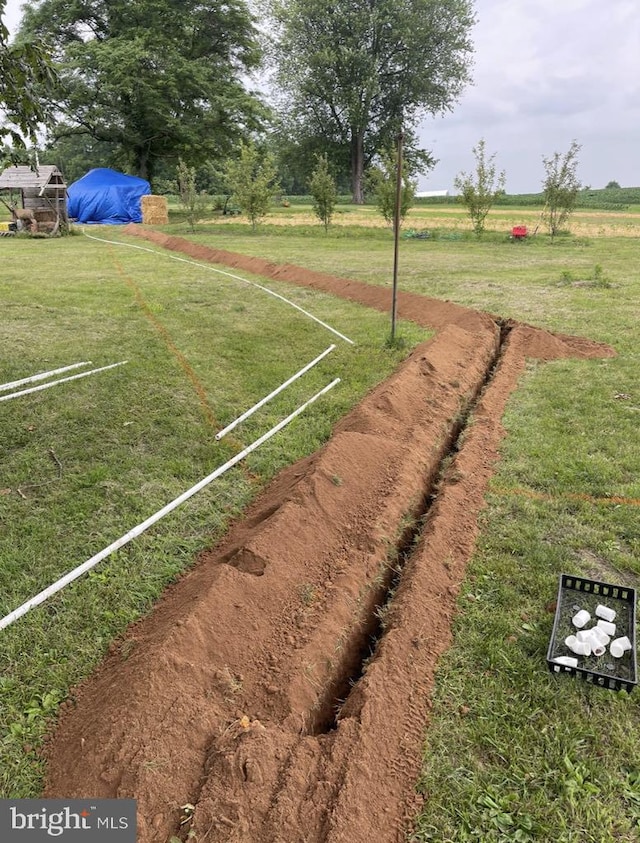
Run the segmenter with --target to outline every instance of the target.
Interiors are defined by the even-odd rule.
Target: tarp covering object
[[[141,196],[151,193],[150,185],[146,180],[133,176],[127,175],[105,168],[95,168],[68,187],[68,214],[71,219],[75,219],[82,223],[95,224],[126,224],[131,222],[142,223]]]

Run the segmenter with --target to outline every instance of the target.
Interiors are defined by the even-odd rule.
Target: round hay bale
[[[153,225],[167,225],[169,221],[168,216],[168,203],[166,197],[162,196],[148,195],[141,196],[141,207],[144,224]]]

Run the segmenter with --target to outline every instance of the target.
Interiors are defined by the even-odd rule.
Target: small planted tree
[[[235,201],[250,220],[254,231],[257,225],[267,214],[269,210],[273,193],[279,189],[277,172],[273,158],[270,153],[261,154],[254,144],[242,144],[239,157],[228,162],[226,172],[226,178]]]
[[[387,150],[379,156],[379,164],[370,168],[367,175],[367,188],[375,197],[377,209],[389,224],[393,225],[395,213],[397,166],[396,155],[393,150]],[[409,167],[405,159],[402,165],[402,182],[400,198],[399,218],[401,223],[405,218],[414,201],[417,182],[411,179]]]
[[[542,158],[546,176],[543,181],[543,189],[545,204],[542,217],[546,224],[551,238],[555,237],[561,227],[567,220],[574,209],[581,185],[577,177],[578,156],[581,146],[574,140],[566,153],[562,154],[557,152],[548,158]]]
[[[496,153],[487,157],[485,140],[481,139],[473,149],[476,163],[474,173],[461,172],[455,179],[454,183],[456,188],[460,192],[459,199],[465,206],[476,234],[480,235],[484,232],[485,220],[497,197],[503,193],[506,181],[506,176],[504,171],[497,173],[495,163]]]
[[[192,231],[194,231],[196,223],[205,215],[209,205],[209,200],[205,192],[197,192],[196,185],[196,173],[195,168],[189,166],[181,158],[177,167],[177,184],[179,200],[182,208],[186,211],[188,221]]]
[[[316,154],[316,165],[312,173],[309,186],[313,199],[313,210],[320,221],[324,224],[325,232],[327,231],[333,215],[337,199],[337,190],[335,180],[329,171],[327,155],[323,154]]]

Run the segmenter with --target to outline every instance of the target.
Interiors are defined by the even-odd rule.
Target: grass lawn
[[[45,606],[23,618],[3,634],[0,718],[3,728],[0,782],[7,796],[37,794],[39,769],[36,751],[46,717],[71,683],[88,671],[125,623],[148,607],[159,591],[281,465],[318,446],[347,407],[391,369],[399,355],[382,350],[386,318],[311,291],[290,289],[285,294],[357,341],[356,349],[341,344],[310,378],[236,434],[239,442],[215,444],[210,413],[223,425],[334,341],[316,325],[230,280],[137,252],[90,243],[79,237],[56,242],[2,242],[4,274],[0,282],[7,334],[2,382],[76,360],[91,359],[96,366],[129,358],[127,366],[0,406],[5,454],[1,487],[15,490],[1,497],[0,592],[7,611],[187,488],[338,373],[344,383],[230,475]],[[637,238],[582,235],[511,243],[500,224],[482,240],[467,236],[461,225],[433,228],[438,235],[426,240],[403,240],[400,252],[400,287],[556,330],[613,344],[619,356],[608,360],[530,362],[503,420],[508,432],[484,512],[482,536],[461,593],[453,645],[440,665],[419,790],[428,798],[416,824],[414,841],[547,841],[608,843],[640,840],[640,721],[636,696],[602,690],[548,672],[545,661],[559,572],[640,585],[640,451],[637,432],[640,409],[637,327],[640,309],[639,246]],[[302,265],[375,284],[389,284],[393,265],[390,231],[342,224],[325,235],[319,225],[264,225],[254,235],[245,223],[202,223],[193,236],[179,220],[166,229],[209,245]],[[202,384],[206,403],[152,319],[162,324]],[[412,342],[421,332],[403,329]]]
[[[638,318],[640,312],[639,241],[628,237],[561,237],[552,245],[545,237],[515,244],[493,231],[480,241],[443,228],[439,239],[402,241],[400,255],[400,288],[444,298],[557,331],[585,336],[612,344],[619,354],[614,360],[530,362],[503,420],[508,432],[482,520],[482,536],[460,596],[454,644],[440,665],[419,790],[427,797],[412,840],[451,843],[461,841],[603,843],[640,840],[640,718],[636,696],[589,687],[570,677],[550,675],[545,662],[559,573],[567,572],[638,587],[640,583],[640,449],[637,442],[640,413]],[[276,226],[265,226],[255,235],[237,225],[200,227],[195,237],[207,244],[304,265],[378,284],[388,283],[391,273],[388,231],[336,227],[326,238],[307,228],[283,232]]]
[[[103,656],[111,640],[150,606],[166,584],[193,562],[195,555],[221,535],[229,521],[281,467],[317,449],[327,439],[335,422],[408,353],[385,349],[389,321],[386,316],[328,296],[272,282],[267,284],[356,341],[353,347],[277,299],[221,274],[135,249],[119,248],[78,236],[55,240],[3,239],[2,252],[3,357],[0,366],[0,384],[76,362],[93,360],[93,368],[128,359],[125,366],[0,403],[0,425],[3,454],[0,486],[0,618],[136,526],[259,437],[337,376],[343,381],[239,465],[55,597],[0,632],[0,791],[5,798],[37,795],[41,773],[38,751],[47,720],[69,689]],[[273,390],[335,341],[337,348],[317,366],[218,443],[214,433]],[[409,346],[429,336],[421,329],[409,324],[400,329]],[[95,232],[106,237],[117,236],[117,228]]]

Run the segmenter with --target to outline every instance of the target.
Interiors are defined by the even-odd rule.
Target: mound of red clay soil
[[[500,421],[509,394],[523,369],[525,357],[612,356],[608,347],[497,320],[452,304],[400,293],[399,315],[439,329],[436,338],[419,346],[391,378],[376,388],[337,425],[331,439],[319,452],[287,468],[267,487],[227,537],[166,593],[153,612],[129,630],[96,673],[75,690],[48,745],[47,797],[135,797],[138,801],[139,843],[165,843],[173,833],[184,839],[192,828],[199,843],[383,843],[402,840],[416,808],[414,793],[436,662],[448,645],[457,592],[476,539],[478,515],[503,432]],[[388,310],[390,290],[195,246],[189,242],[129,227],[166,247],[270,277],[307,285]]]

